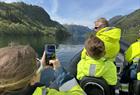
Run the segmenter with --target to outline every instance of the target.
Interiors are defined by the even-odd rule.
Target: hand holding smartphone
[[[56,45],[54,44],[46,44],[45,47],[45,51],[46,57],[45,55],[46,59],[45,58],[46,62],[46,65],[51,65],[52,67],[52,64],[49,64],[49,61],[55,59],[56,57]]]

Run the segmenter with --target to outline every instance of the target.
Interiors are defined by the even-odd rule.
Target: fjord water
[[[30,45],[34,48],[37,53],[39,58],[41,57],[44,49],[44,45],[48,43],[54,43],[54,42],[55,41],[49,38],[50,37],[42,36],[16,36],[12,35],[14,36],[0,36],[0,47],[4,47],[10,44],[17,44]],[[58,46],[56,50],[56,54],[57,56],[60,60],[62,64],[67,67],[67,65],[72,57],[77,53],[83,48],[83,45],[84,39],[69,39],[62,41],[61,44],[56,43],[58,44]],[[59,42],[61,41],[56,41],[55,43],[58,42]]]

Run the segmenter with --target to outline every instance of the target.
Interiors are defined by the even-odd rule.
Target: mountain
[[[118,27],[122,29],[122,39],[124,39],[132,43],[133,42],[137,40],[135,39],[137,39],[139,35],[138,34],[140,31],[140,9],[138,9],[133,12],[127,15],[123,16],[118,16],[117,20],[115,19],[113,19],[117,17],[112,18],[111,20],[110,18],[110,23],[114,24],[111,26],[114,26]]]
[[[119,16],[116,16],[110,19],[109,22],[110,25],[113,26],[117,23],[116,22],[120,20],[123,16],[121,15],[117,15]]]
[[[77,44],[83,44],[85,40],[89,33],[89,32],[93,31],[92,30],[85,26],[80,25],[76,25],[72,24],[71,25],[65,24],[63,25],[72,36],[69,38],[68,42],[72,42],[74,45],[74,43]]]
[[[85,37],[87,33],[92,31],[92,30],[85,26],[79,25],[70,25],[67,24],[63,25],[68,31],[69,32],[74,36],[79,36],[77,37],[81,36],[79,37]]]
[[[33,5],[29,5],[22,2],[14,3],[8,3],[0,2],[0,35],[34,35],[32,36],[39,35],[44,35],[51,36],[55,37],[59,39],[63,38],[69,35],[69,34],[66,30],[62,25],[55,21],[51,20],[49,14],[42,8],[38,6]]]

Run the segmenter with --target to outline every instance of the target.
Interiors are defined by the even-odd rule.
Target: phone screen
[[[55,51],[56,47],[54,44],[48,44],[46,45],[45,46],[46,58],[46,64],[49,64],[49,60],[57,58],[56,57]]]

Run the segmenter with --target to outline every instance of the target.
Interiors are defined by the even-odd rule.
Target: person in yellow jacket
[[[96,37],[100,39],[99,43],[100,42],[101,42],[105,45],[102,45],[102,48],[104,47],[104,52],[103,50],[94,54],[95,57],[96,55],[100,58],[95,59],[97,58],[90,56],[87,55],[87,50],[88,48],[83,49],[82,53],[81,54],[81,59],[77,66],[77,79],[80,80],[85,76],[89,76],[102,77],[107,81],[108,85],[116,85],[117,81],[117,75],[116,66],[114,64],[115,59],[118,53],[119,53],[120,47],[120,43],[119,43],[121,35],[121,29],[114,27],[109,27],[108,21],[104,18],[100,18],[95,22],[95,26],[94,30],[96,31]],[[97,50],[101,48],[101,47],[96,47],[96,45],[94,44],[98,42],[93,42],[91,45],[95,45],[95,46]],[[94,49],[90,49],[93,51],[91,51],[92,53],[96,51]],[[101,54],[104,53],[104,55],[100,56],[97,55]],[[92,48],[94,48],[93,46]],[[90,43],[89,45],[90,46]]]
[[[132,63],[130,62],[135,62],[136,61],[135,58],[140,58],[140,40],[139,39],[131,45],[126,51],[125,54],[125,58],[127,62]]]
[[[139,64],[140,56],[140,39],[137,40],[137,41],[130,45],[130,47],[126,50],[125,54],[125,58],[127,62],[132,63],[135,65],[138,65]],[[140,72],[137,72],[137,80],[140,80]]]
[[[79,62],[77,66],[77,78],[78,80],[82,80],[85,76],[89,76],[100,77],[104,78],[108,84],[108,85],[112,86],[116,85],[117,81],[117,74],[116,67],[112,60],[106,60],[106,58],[104,58],[105,53],[106,55],[105,46],[102,40],[95,36],[91,35],[86,41],[85,43],[85,47],[82,52],[81,55],[81,60]]]
[[[134,86],[133,88],[134,82],[133,84],[134,80],[140,80],[140,40],[138,39],[137,41],[131,44],[125,52],[125,59],[128,63],[128,64],[124,69],[122,73],[122,75],[120,81],[121,84],[120,95],[128,95],[129,92],[129,95],[133,95],[134,93]],[[138,95],[140,94],[135,94]]]
[[[57,90],[49,88],[46,87],[41,84],[38,85],[39,77],[40,73],[40,68],[41,64],[39,64],[36,60],[36,54],[33,48],[29,46],[26,46],[19,45],[15,46],[0,48],[0,89],[0,95],[86,95],[84,91],[82,89],[78,84],[75,78],[68,73],[66,72],[62,72],[58,73],[58,79],[57,77],[58,82],[58,86],[59,90]],[[53,68],[55,69],[56,73],[60,70],[63,71],[63,68],[60,68],[60,64],[58,59],[54,59],[56,60],[50,60],[50,63],[53,64]],[[42,60],[41,62],[43,62]]]
[[[125,53],[125,57],[126,61],[130,64],[130,69],[129,67],[130,71],[130,79],[131,81],[129,83],[129,87],[128,85],[129,89],[129,94],[131,94],[136,93],[133,91],[135,91],[133,87],[134,87],[135,83],[134,84],[134,80],[140,80],[140,41],[139,38],[136,42],[132,43],[126,51]],[[135,92],[138,93],[138,91]],[[138,95],[140,94],[135,94]]]
[[[100,18],[95,22],[95,26],[94,30],[96,31],[96,36],[102,40],[104,42],[106,54],[105,53],[105,58],[110,59],[114,61],[114,60],[119,52],[120,50],[120,43],[119,43],[121,35],[121,29],[114,27],[109,27],[108,21],[104,18]]]

